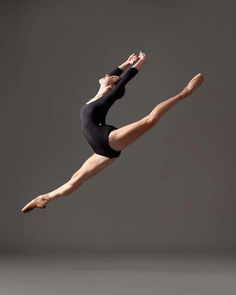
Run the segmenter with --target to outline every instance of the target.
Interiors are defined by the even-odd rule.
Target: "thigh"
[[[122,127],[117,129],[110,132],[108,140],[111,147],[116,150],[121,150],[127,146],[132,143],[151,128],[152,126],[150,119],[148,116],[145,117],[135,122]]]
[[[96,174],[102,170],[110,164],[116,159],[114,158],[110,158],[94,153],[93,155],[86,160],[80,168],[72,177],[79,177],[85,180],[90,177]]]

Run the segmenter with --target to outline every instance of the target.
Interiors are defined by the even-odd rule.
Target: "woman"
[[[112,163],[115,159],[119,157],[123,149],[132,143],[149,130],[158,122],[163,114],[169,110],[172,106],[192,93],[196,88],[200,86],[204,79],[201,73],[197,74],[187,85],[187,86],[176,95],[160,103],[149,113],[138,121],[119,128],[106,124],[105,119],[108,111],[114,102],[125,94],[125,86],[140,70],[146,61],[146,54],[140,51],[139,55],[134,54],[130,55],[126,61],[116,68],[109,74],[107,74],[99,80],[100,88],[96,95],[85,104],[83,106],[80,111],[81,123],[81,128],[84,135],[94,152],[91,157],[87,159],[78,171],[74,173],[70,179],[65,184],[50,192],[37,197],[27,204],[21,211],[25,213],[37,208],[45,208],[47,203],[55,198],[67,195],[73,192],[87,180]],[[123,72],[125,72],[123,77],[120,77]]]

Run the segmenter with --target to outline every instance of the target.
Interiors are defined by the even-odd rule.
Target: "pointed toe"
[[[30,202],[24,207],[23,207],[21,211],[23,212],[21,213],[26,213],[31,211],[35,208],[39,208],[42,209],[46,208],[46,204],[49,200],[48,198],[41,196],[39,197],[38,197],[34,199]]]

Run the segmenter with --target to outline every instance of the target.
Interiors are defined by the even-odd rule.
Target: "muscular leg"
[[[51,200],[58,197],[62,196],[67,195],[76,190],[77,188],[83,184],[83,182],[95,175],[106,167],[113,162],[116,158],[109,158],[95,153],[89,158],[88,158],[80,168],[80,169],[75,172],[67,183],[58,188],[54,190],[48,194],[50,199]]]
[[[91,157],[86,160],[79,170],[75,172],[72,176],[66,183],[54,190],[46,194],[41,195],[37,197],[27,204],[21,211],[25,213],[32,210],[36,207],[41,208],[45,208],[47,202],[56,198],[70,194],[81,186],[83,182],[87,180],[98,173],[114,161],[117,158],[108,158],[104,156],[94,153]]]
[[[178,102],[184,98],[192,93],[196,88],[200,86],[204,79],[203,74],[198,74],[193,78],[181,92],[174,96],[158,104],[148,115],[141,119],[135,122],[112,131],[109,135],[109,143],[111,147],[115,150],[121,150],[128,146],[149,130],[160,120],[161,116],[165,113]]]

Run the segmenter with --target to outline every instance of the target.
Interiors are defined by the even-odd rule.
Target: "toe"
[[[36,204],[35,205],[35,200],[33,200],[27,204],[22,210],[22,212],[26,213],[27,212],[31,211],[35,208]]]
[[[48,201],[49,200],[44,200],[44,198],[38,197],[36,198],[30,202],[24,207],[23,208],[21,211],[24,213],[26,213],[33,210],[33,209],[37,207],[38,208],[42,208],[40,209],[46,208],[46,204]]]
[[[34,207],[30,205],[26,205],[22,210],[23,213],[26,213],[33,210]]]

